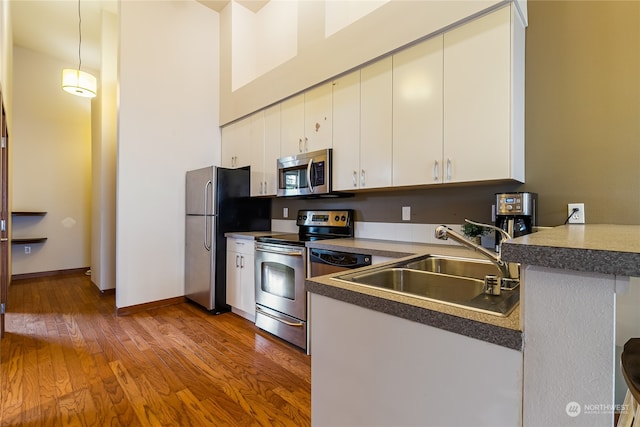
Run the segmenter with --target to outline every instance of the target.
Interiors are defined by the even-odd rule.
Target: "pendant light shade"
[[[63,69],[62,76],[62,87],[66,92],[83,97],[92,98],[96,96],[97,90],[97,81],[95,76],[83,71],[75,69]]]
[[[92,98],[96,96],[97,92],[97,81],[95,76],[81,70],[82,60],[81,56],[82,36],[82,22],[81,15],[80,0],[78,0],[78,31],[79,35],[78,54],[78,69],[63,69],[62,78],[62,88],[67,92],[81,97]]]

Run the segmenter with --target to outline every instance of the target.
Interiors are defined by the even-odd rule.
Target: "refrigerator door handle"
[[[212,181],[208,180],[204,188],[204,239],[203,238],[204,247],[207,251],[211,251],[211,237],[208,213],[210,188],[212,187]]]

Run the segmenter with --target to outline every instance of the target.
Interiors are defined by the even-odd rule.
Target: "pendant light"
[[[80,8],[80,0],[78,0],[79,41],[78,54],[79,63],[77,69],[63,69],[62,78],[62,87],[66,92],[83,97],[92,98],[96,96],[97,90],[97,81],[95,76],[81,70],[81,66],[82,62],[81,57],[82,32],[81,27],[82,22]]]

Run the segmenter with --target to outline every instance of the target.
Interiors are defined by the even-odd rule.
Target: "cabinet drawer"
[[[231,238],[227,240],[227,249],[233,251],[244,254],[253,254],[255,247],[255,242],[252,240]]]

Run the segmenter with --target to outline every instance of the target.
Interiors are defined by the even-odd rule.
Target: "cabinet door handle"
[[[446,171],[446,179],[449,181],[451,181],[452,177],[452,164],[451,159],[448,158],[447,160]]]
[[[236,261],[235,263],[237,269],[240,266],[239,261],[239,257],[240,256],[236,255]]]
[[[356,170],[354,170],[353,173],[353,179],[352,177],[353,183],[353,187],[357,187],[357,175],[358,175]]]
[[[303,152],[302,139],[301,137],[299,140],[299,152],[301,153]]]
[[[305,142],[304,149],[306,153],[308,150],[308,137],[305,137]]]
[[[240,256],[240,268],[244,268],[244,256]]]
[[[361,187],[364,187],[365,185],[365,172],[363,168],[361,171]]]
[[[439,164],[437,160],[435,160],[434,163],[433,173],[434,181],[438,181],[439,177]]]

